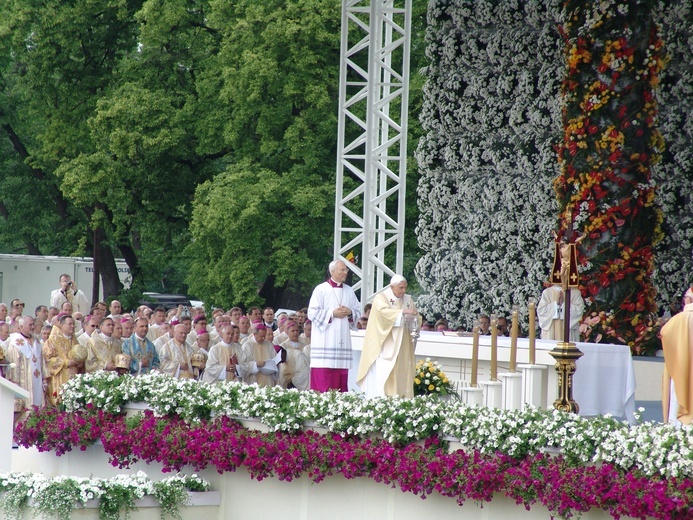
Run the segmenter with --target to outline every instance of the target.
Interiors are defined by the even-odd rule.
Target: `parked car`
[[[184,295],[149,292],[143,293],[143,298],[140,303],[142,305],[146,305],[153,309],[160,306],[168,310],[182,305],[188,309],[192,307],[191,303],[188,297]]]

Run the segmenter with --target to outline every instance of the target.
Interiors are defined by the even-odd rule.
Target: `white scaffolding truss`
[[[405,207],[408,101],[410,40],[411,36],[411,0],[344,0],[342,6],[339,109],[334,251],[335,257],[344,260],[355,275],[352,284],[364,305],[388,282],[391,275],[402,274]],[[352,254],[356,258],[349,263]]]

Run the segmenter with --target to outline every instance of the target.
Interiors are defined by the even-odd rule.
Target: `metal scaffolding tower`
[[[405,210],[409,61],[411,33],[411,0],[344,0],[342,6],[338,143],[334,251],[335,257],[344,260],[356,277],[352,285],[360,294],[361,301],[365,304],[388,282],[391,275],[402,272]]]

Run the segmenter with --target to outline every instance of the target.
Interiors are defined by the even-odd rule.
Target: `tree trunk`
[[[119,277],[112,248],[104,243],[104,238],[105,234],[103,228],[98,228],[95,232],[95,242],[94,269],[100,271],[103,288],[103,301],[109,300],[108,298],[117,296],[121,291],[123,287]]]

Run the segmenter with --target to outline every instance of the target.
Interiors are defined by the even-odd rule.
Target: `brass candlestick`
[[[472,358],[471,387],[477,387],[478,366],[479,350],[479,319],[473,321],[473,341]]]
[[[497,349],[497,315],[492,313],[490,318],[491,334],[491,374],[490,381],[497,381],[497,366],[498,362],[497,355],[498,354]]]
[[[519,328],[519,315],[518,306],[514,305],[512,309],[511,341],[511,345],[509,367],[509,371],[512,373],[516,372],[517,348],[517,343]]]
[[[532,365],[536,364],[536,305],[534,297],[530,297],[528,306],[529,320],[529,364]]]

